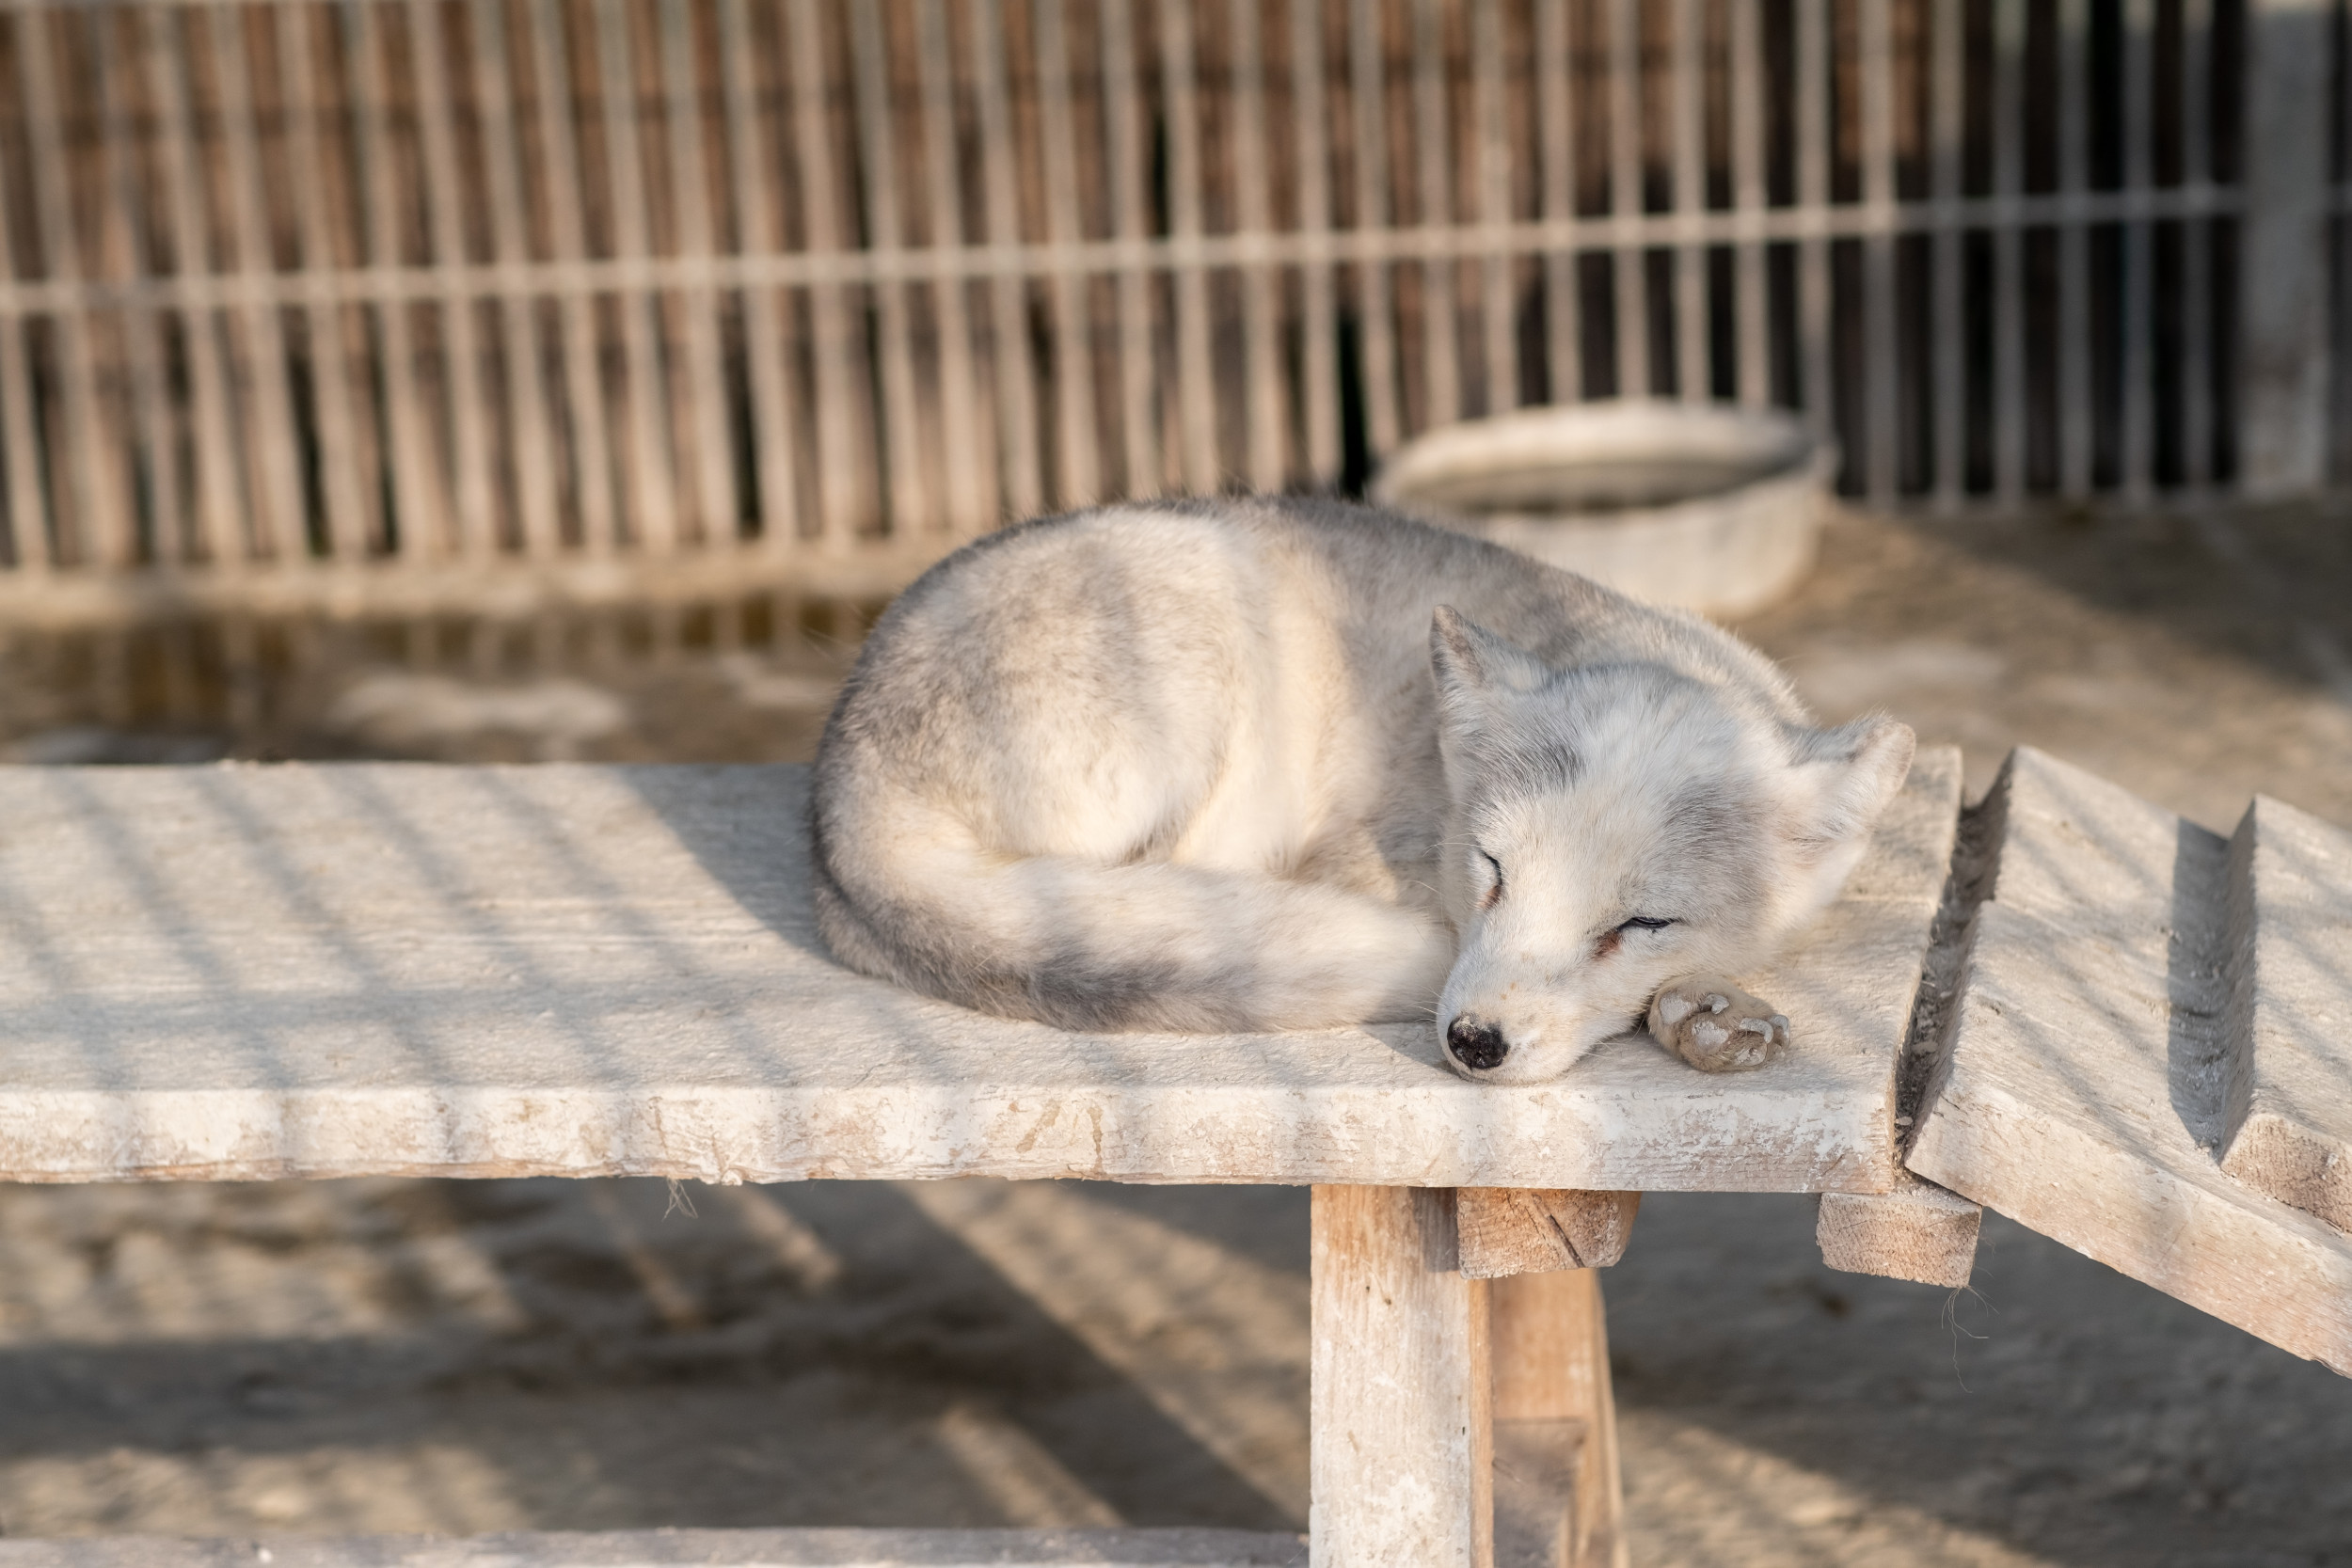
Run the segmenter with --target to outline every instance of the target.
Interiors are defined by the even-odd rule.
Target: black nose
[[[1499,1065],[1508,1053],[1509,1048],[1498,1025],[1464,1015],[1454,1020],[1447,1029],[1447,1047],[1452,1055],[1465,1067],[1476,1070],[1489,1069]]]

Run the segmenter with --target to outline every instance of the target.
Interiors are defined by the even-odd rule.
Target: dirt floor
[[[383,1182],[0,1190],[0,1533],[246,1533],[779,1524],[1193,1523],[1300,1528],[1306,1501],[1307,1215],[1303,1191],[985,1183],[672,1189],[660,1182]],[[1804,1198],[1656,1196],[1645,1203],[1628,1259],[1606,1277],[1638,1565],[2352,1565],[2352,1386],[1993,1216],[1971,1291],[1955,1292],[1829,1273],[1818,1263]],[[1977,789],[2014,743],[2042,746],[2221,829],[2258,789],[2352,823],[2352,514],[2296,509],[2230,515],[1840,520],[1806,589],[1744,626],[1832,717],[1882,706],[1966,751]],[[0,667],[0,741],[17,760],[196,760],[215,754],[768,758],[805,754],[839,651],[695,650],[524,670],[476,657],[466,673],[344,641],[287,666],[247,726],[130,724],[59,695],[78,651],[18,644]]]

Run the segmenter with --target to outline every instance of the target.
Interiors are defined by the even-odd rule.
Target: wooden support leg
[[[1628,1558],[1621,1525],[1622,1495],[1604,1310],[1597,1269],[1515,1275],[1492,1280],[1490,1300],[1494,1370],[1495,1558],[1497,1568],[1626,1568]]]
[[[1461,1275],[1452,1190],[1320,1185],[1312,1191],[1311,1226],[1311,1565],[1316,1568],[1489,1568],[1493,1561],[1493,1535],[1488,1282]]]

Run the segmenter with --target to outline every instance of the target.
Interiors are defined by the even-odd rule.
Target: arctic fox
[[[1710,1071],[1761,1066],[1787,1042],[1787,1022],[1720,978],[1755,967],[1835,896],[1910,766],[1913,732],[1886,718],[1818,729],[1774,666],[1726,632],[1477,540],[1335,500],[1263,499],[1111,506],[1014,527],[968,546],[927,572],[879,621],[832,714],[818,753],[812,810],[817,919],[834,954],[850,967],[985,1011],[1083,1030],[1261,1031],[1435,1017],[1455,1070],[1488,1083],[1547,1080],[1643,1017],[1669,1050]]]

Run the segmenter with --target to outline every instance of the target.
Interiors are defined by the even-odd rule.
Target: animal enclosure
[[[2309,487],[2328,476],[2342,417],[2343,34],[2336,0],[9,0],[0,15],[0,599],[20,621],[118,619],[156,609],[463,604],[506,578],[558,576],[576,598],[661,577],[882,594],[953,545],[1012,517],[1113,497],[1356,485],[1404,437],[1451,420],[1543,401],[1650,395],[1795,406],[1844,444],[1847,489],[1880,502]]]

